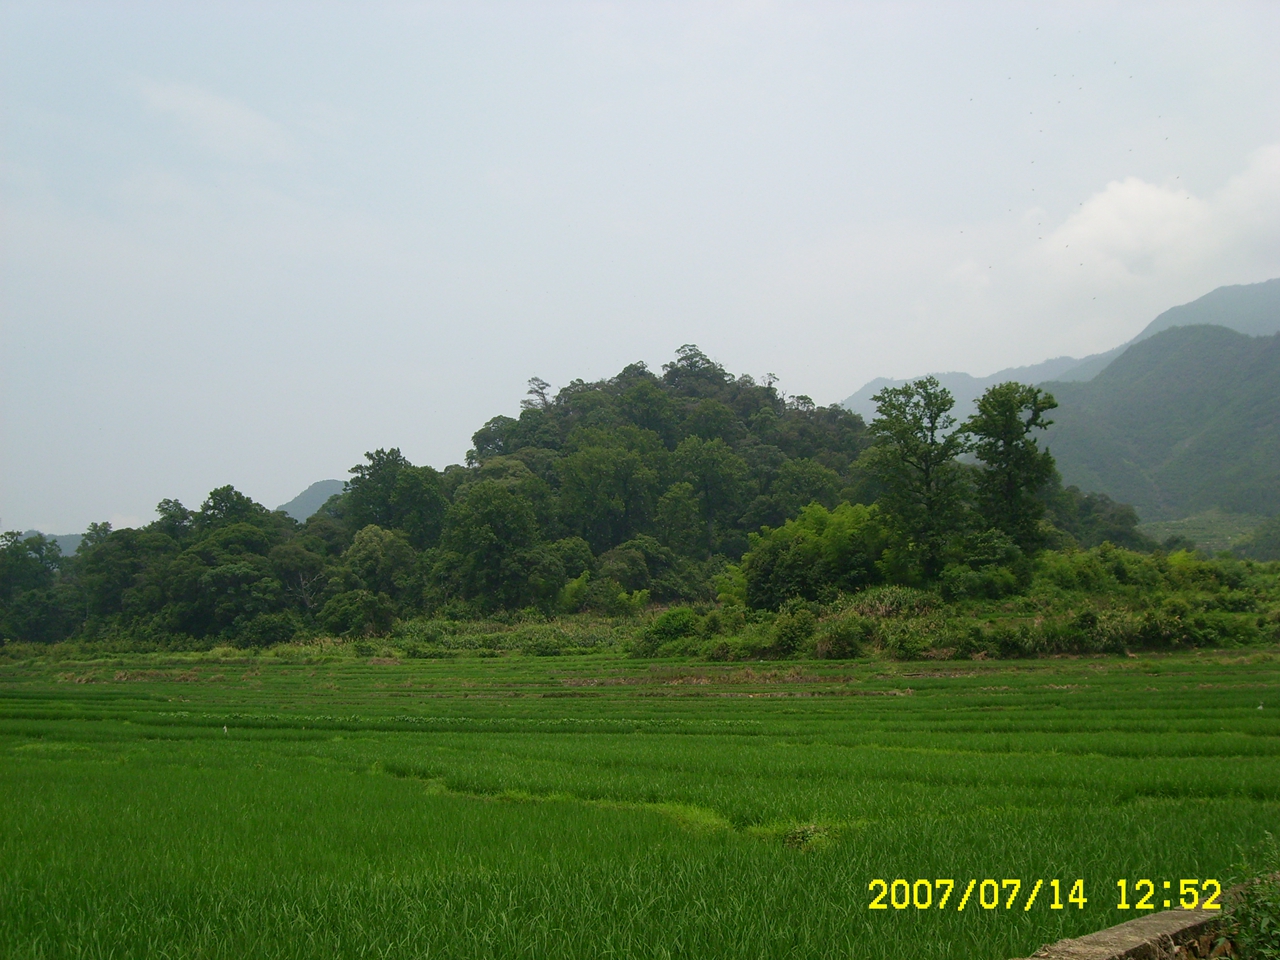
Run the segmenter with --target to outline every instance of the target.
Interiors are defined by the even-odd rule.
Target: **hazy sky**
[[[1062,354],[1085,355],[1124,342],[1162,310],[1223,285],[1280,277],[1280,4],[754,3],[58,4],[0,4],[0,526],[73,533],[91,521],[146,522],[163,496],[197,506],[210,489],[227,482],[272,507],[319,479],[342,476],[370,448],[398,445],[412,461],[440,466],[463,459],[472,432],[493,414],[516,415],[527,379],[602,378],[639,359],[656,369],[690,341],[737,373],[777,373],[785,390],[836,403],[870,378],[955,369],[981,374]]]

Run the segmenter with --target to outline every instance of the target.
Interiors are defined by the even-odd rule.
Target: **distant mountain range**
[[[316,482],[290,501],[277,507],[276,511],[282,511],[302,523],[319,510],[330,497],[343,492],[344,484],[342,480],[331,479]]]
[[[1053,454],[1065,483],[1109,494],[1114,499],[1134,504],[1143,520],[1177,519],[1217,507],[1231,513],[1266,515],[1280,513],[1280,334],[1254,338],[1219,325],[1171,327],[1129,347],[1091,381],[1044,383],[1060,404],[1042,442]]]
[[[1268,515],[1280,513],[1280,278],[1261,283],[1218,288],[1200,299],[1160,313],[1136,338],[1110,351],[1079,360],[1063,357],[978,378],[962,373],[934,374],[957,398],[957,415],[967,417],[975,400],[991,385],[1009,380],[1041,384],[1060,402],[1043,442],[1052,450],[1064,482],[1132,503],[1144,520],[1176,519],[1216,507],[1229,512]],[[854,394],[843,404],[868,419],[875,417],[874,393],[907,382],[877,378]]]
[[[985,378],[959,372],[941,372],[932,374],[956,397],[956,414],[963,419],[972,411],[974,402],[989,386],[1012,380],[1024,383],[1091,381],[1131,346],[1172,327],[1208,324],[1222,326],[1250,336],[1264,336],[1280,332],[1280,277],[1260,283],[1220,287],[1194,301],[1164,311],[1130,341],[1108,351],[1082,358],[1058,357],[1033,365],[1003,369]],[[865,384],[841,404],[869,421],[876,412],[872,396],[887,387],[900,386],[909,381],[877,378]]]

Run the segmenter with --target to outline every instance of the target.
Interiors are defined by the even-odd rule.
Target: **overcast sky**
[[[960,369],[974,373],[1107,349],[1131,337],[1162,310],[1224,285],[1280,277],[1280,4],[754,3],[58,4],[0,4],[0,526],[78,532],[90,522],[146,523],[164,496],[197,506],[211,488],[228,482],[272,507],[384,445],[437,468],[463,459],[473,430],[494,414],[517,415],[527,379],[602,378],[639,359],[657,370],[682,343],[695,342],[735,373],[777,374],[785,391],[837,403],[871,378]]]

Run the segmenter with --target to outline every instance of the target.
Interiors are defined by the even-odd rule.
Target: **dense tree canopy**
[[[976,413],[966,422],[965,429],[972,438],[972,450],[984,467],[975,476],[977,508],[987,526],[1000,530],[1024,549],[1033,549],[1040,540],[1039,521],[1046,511],[1041,491],[1054,475],[1053,460],[1048,451],[1040,449],[1033,431],[1044,431],[1052,422],[1043,416],[1058,405],[1052,396],[1037,388],[1013,382],[992,386],[978,401]]]
[[[931,376],[896,388],[887,388],[875,396],[879,413],[870,426],[876,442],[867,461],[881,485],[881,498],[893,534],[897,565],[928,580],[937,575],[945,562],[950,542],[963,526],[968,476],[956,457],[967,449],[965,433],[955,429],[955,419],[950,412],[955,403],[950,393]]]
[[[230,486],[215,489],[196,511],[164,499],[153,522],[135,530],[92,524],[73,557],[63,557],[52,540],[9,533],[0,538],[0,638],[44,643],[68,638],[165,646],[274,643],[304,632],[356,636],[384,632],[399,618],[428,614],[459,618],[525,608],[548,614],[590,610],[611,615],[632,612],[648,602],[713,601],[722,580],[737,582],[748,605],[768,608],[821,599],[879,582],[937,582],[950,592],[1000,591],[1017,582],[1019,563],[1046,538],[1091,543],[1104,536],[1134,546],[1136,516],[1123,505],[1059,486],[1050,456],[1035,441],[1054,399],[1033,388],[1007,383],[988,392],[967,425],[956,427],[950,395],[930,378],[881,393],[879,415],[869,428],[852,412],[784,395],[774,383],[731,374],[690,344],[658,373],[634,363],[606,381],[573,381],[557,392],[535,377],[517,417],[495,416],[477,430],[465,463],[442,470],[412,464],[398,449],[372,451],[352,469],[344,490],[304,523],[265,508]],[[959,455],[972,446],[977,464],[962,463]]]

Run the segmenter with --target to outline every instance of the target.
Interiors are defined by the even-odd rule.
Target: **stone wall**
[[[1081,938],[1063,940],[1043,948],[1033,955],[1034,960],[1185,960],[1229,956],[1229,947],[1215,947],[1223,911],[1174,909],[1146,915]]]

